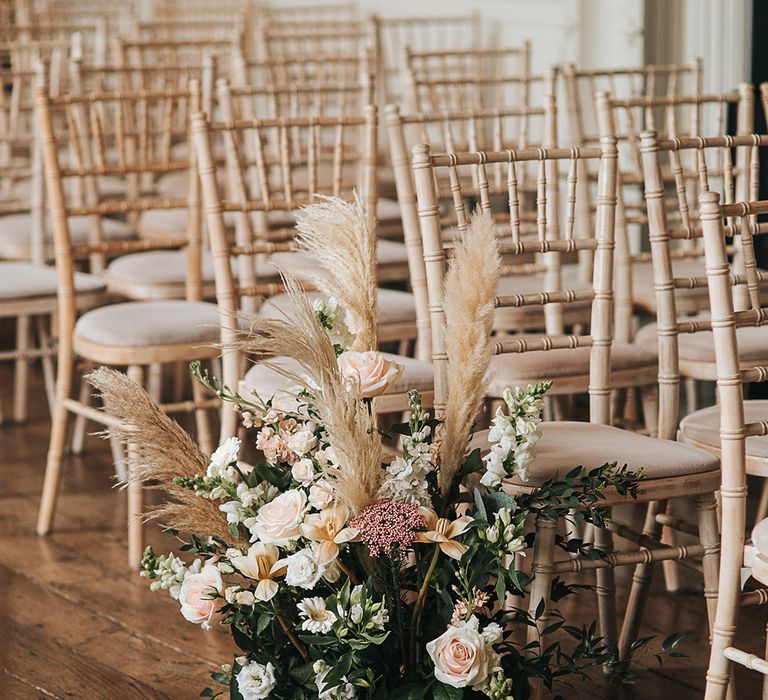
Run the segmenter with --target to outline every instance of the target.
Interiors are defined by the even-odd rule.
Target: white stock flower
[[[236,437],[230,437],[221,444],[215,451],[211,457],[211,461],[206,473],[209,478],[220,477],[224,480],[233,482],[237,473],[234,468],[230,466],[233,462],[236,463],[240,447],[240,440]]]
[[[312,451],[317,445],[317,439],[312,431],[304,428],[292,434],[286,440],[289,449],[298,455],[302,456]]]
[[[307,548],[299,551],[289,556],[280,562],[286,567],[285,579],[285,583],[290,586],[296,586],[310,590],[314,588],[322,576],[323,570],[314,557],[311,550]]]
[[[316,634],[328,634],[337,618],[335,614],[326,608],[325,600],[321,597],[313,597],[311,598],[305,598],[297,604],[300,614],[303,619],[301,629]]]
[[[243,667],[236,676],[238,689],[244,700],[261,700],[268,697],[276,685],[276,681],[274,671],[274,667],[271,662],[264,665],[254,662],[250,662]]]

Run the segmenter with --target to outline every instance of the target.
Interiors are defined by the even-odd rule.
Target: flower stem
[[[351,569],[344,564],[340,556],[336,560],[340,569],[351,581],[355,585],[360,584],[360,580],[354,573]]]
[[[294,633],[290,626],[277,609],[273,602],[273,608],[275,612],[275,615],[284,633],[299,653],[305,662],[309,661],[309,653],[301,643]]]
[[[440,550],[439,546],[435,545],[433,554],[428,568],[418,594],[414,607],[411,626],[411,659],[412,665],[415,669],[417,658],[417,637],[419,630],[421,619],[421,615],[428,590],[430,581],[436,567],[439,558]]]

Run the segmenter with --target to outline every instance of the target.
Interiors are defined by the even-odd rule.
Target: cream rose
[[[305,458],[298,461],[292,466],[291,473],[293,478],[297,481],[305,485],[311,483],[314,479],[315,475],[314,468],[312,461]]]
[[[257,539],[263,542],[283,546],[289,542],[299,538],[301,534],[300,527],[306,509],[307,501],[305,492],[294,488],[284,493],[262,507],[259,511],[252,530]]]
[[[241,669],[236,677],[238,689],[244,700],[261,700],[268,697],[276,685],[275,672],[273,664],[268,662],[265,666],[256,662],[250,662]]]
[[[179,601],[181,605],[181,613],[186,620],[196,624],[202,623],[203,628],[207,629],[216,607],[215,601],[211,596],[221,592],[223,583],[219,570],[216,566],[210,564],[203,567],[199,573],[188,574],[182,583],[179,596]]]
[[[384,357],[381,353],[374,351],[359,352],[347,351],[338,356],[338,366],[345,381],[359,387],[361,395],[366,398],[372,398],[382,394],[397,381],[403,370],[402,366]]]
[[[288,586],[296,586],[310,590],[314,588],[322,576],[324,571],[324,567],[320,566],[314,557],[311,549],[303,549],[277,563],[286,565],[285,581]]]
[[[329,505],[333,502],[334,492],[332,484],[325,479],[320,479],[310,487],[309,494],[309,502],[312,507],[321,510]]]
[[[489,640],[478,632],[478,620],[474,616],[469,621],[449,628],[441,636],[427,644],[426,648],[435,666],[435,676],[438,681],[455,688],[471,687],[476,688],[482,687],[487,681],[489,673],[495,672],[498,658],[490,645]]]
[[[290,435],[287,439],[287,445],[293,452],[300,456],[302,456],[309,452],[317,446],[317,439],[312,431],[307,429],[302,429]]]

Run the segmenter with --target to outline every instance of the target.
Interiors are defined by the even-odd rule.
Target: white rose
[[[290,556],[283,560],[286,566],[285,583],[290,586],[296,586],[307,589],[313,589],[322,576],[323,569],[314,558],[310,549],[303,549]]]
[[[244,666],[237,675],[236,678],[238,689],[244,700],[262,700],[270,695],[276,684],[274,672],[274,666],[270,662],[265,666],[255,662],[251,662]]]
[[[309,494],[309,502],[312,507],[321,510],[332,503],[334,496],[333,486],[327,480],[321,479],[310,487]]]
[[[488,666],[495,666],[495,654],[484,638],[477,630],[477,618],[473,617],[469,622],[450,627],[440,636],[426,645],[427,651],[435,666],[435,676],[438,681],[455,688],[471,687],[476,688],[486,684],[489,673],[494,670]]]
[[[253,532],[257,539],[263,542],[283,546],[289,542],[298,539],[301,534],[300,527],[306,507],[307,501],[305,492],[294,488],[282,494],[260,509],[253,525]]]
[[[350,618],[354,624],[358,624],[362,621],[364,613],[363,607],[359,604],[354,604],[350,610]]]
[[[218,476],[226,479],[231,480],[236,472],[229,466],[234,462],[236,462],[240,447],[240,440],[236,437],[230,437],[221,444],[216,450],[211,457],[211,462],[207,470],[207,476],[212,478]]]
[[[398,380],[403,370],[402,366],[386,358],[380,353],[376,351],[357,352],[348,351],[341,354],[337,360],[340,371],[345,381],[359,387],[360,394],[366,398],[371,398],[381,395]]]
[[[287,445],[293,452],[301,456],[309,452],[317,446],[317,439],[313,433],[305,428],[290,435],[287,439]]]
[[[295,480],[305,485],[311,483],[315,476],[313,464],[311,460],[305,458],[298,461],[293,465],[291,470],[292,476]]]
[[[212,596],[222,591],[223,583],[219,570],[215,565],[210,564],[203,567],[200,572],[187,574],[181,586],[178,600],[181,606],[180,610],[184,618],[193,623],[198,624],[202,623],[203,628],[207,629],[216,608],[216,603]]]

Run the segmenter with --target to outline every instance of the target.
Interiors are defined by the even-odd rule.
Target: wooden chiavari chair
[[[368,104],[363,114],[250,120],[232,120],[210,123],[202,114],[193,116],[193,134],[202,184],[207,221],[216,268],[217,299],[219,304],[222,341],[226,349],[223,355],[223,383],[237,388],[246,396],[253,390],[265,398],[290,394],[289,382],[275,370],[262,365],[255,365],[244,375],[244,357],[232,344],[238,333],[237,312],[256,313],[261,298],[282,293],[282,285],[270,281],[264,284],[259,275],[259,258],[294,249],[293,241],[260,227],[259,220],[269,217],[272,212],[291,212],[312,201],[316,195],[330,195],[348,198],[355,187],[368,208],[372,228],[376,201],[376,107]],[[389,393],[377,399],[377,410],[382,412],[403,411],[407,406],[407,388],[423,390],[426,402],[431,401],[432,381],[431,365],[408,357],[394,356],[405,367],[403,375]],[[218,143],[222,142],[226,150],[228,182],[224,199],[217,181],[214,154]],[[234,245],[227,239],[223,212],[236,212],[237,222]],[[236,416],[227,410],[222,417],[222,436],[233,435],[236,429]],[[292,178],[297,166],[308,169],[308,176],[302,181]],[[252,158],[241,145],[250,140],[256,145],[256,158]],[[299,369],[293,361],[279,359],[274,361],[293,370]],[[262,312],[271,313],[266,303]]]
[[[308,23],[323,22],[349,21],[354,20],[358,17],[358,10],[356,0],[345,0],[340,2],[318,3],[308,3],[301,0],[294,2],[266,3],[259,7],[259,14],[264,23],[279,24],[293,23],[298,16],[304,22]]]
[[[480,45],[482,40],[482,22],[479,12],[465,15],[448,15],[401,17],[385,17],[377,15],[373,17],[380,52],[379,67],[379,80],[384,103],[392,103],[402,101],[401,66],[403,48],[408,47],[413,51],[430,51],[472,49]]]
[[[69,413],[108,425],[111,417],[89,406],[82,391],[80,401],[70,398],[76,358],[95,364],[128,366],[128,374],[141,384],[144,366],[213,358],[219,354],[213,344],[219,340],[217,306],[202,301],[199,268],[200,241],[193,226],[186,240],[109,242],[99,235],[99,223],[105,215],[186,206],[189,201],[141,194],[99,200],[92,179],[108,174],[129,179],[143,175],[189,169],[188,161],[177,161],[169,156],[168,139],[163,127],[176,109],[187,109],[190,99],[199,110],[199,87],[193,83],[187,91],[118,92],[49,98],[41,88],[36,92],[36,118],[42,153],[48,201],[53,228],[58,276],[58,369],[52,430],[37,529],[41,535],[50,532],[56,503]],[[98,261],[113,253],[186,246],[190,262],[187,300],[128,302],[92,309],[78,318],[72,293],[75,261],[85,259]],[[142,552],[141,503],[143,494],[139,483],[128,486],[128,553],[131,566],[138,566]],[[194,400],[164,404],[168,412],[195,411],[200,442],[206,450],[212,446],[205,410],[218,407],[218,400],[204,398],[201,387],[194,385]],[[74,216],[88,216],[94,223],[93,234],[85,244],[74,244],[68,224]],[[68,179],[78,184],[74,198],[65,196]],[[194,191],[196,178],[190,175],[190,191]],[[128,466],[130,470],[131,453],[128,449]]]
[[[714,435],[706,439],[707,449],[718,451],[721,461],[720,507],[722,512],[721,563],[705,698],[711,700],[739,697],[733,677],[732,663],[737,663],[768,676],[768,661],[762,652],[759,656],[733,647],[741,609],[768,602],[768,553],[753,546],[745,547],[747,476],[754,466],[755,452],[764,454],[768,425],[768,403],[764,401],[746,401],[744,395],[744,384],[766,381],[768,366],[745,360],[745,349],[741,341],[741,332],[763,327],[768,309],[761,302],[759,287],[762,276],[755,266],[754,236],[768,232],[765,222],[758,224],[758,216],[768,214],[768,201],[742,201],[720,204],[719,192],[702,191],[699,198],[706,264],[706,278],[711,306],[710,327],[717,367],[718,415],[709,423]],[[752,576],[764,587],[744,592],[743,567],[751,568]],[[735,138],[748,143],[754,152],[768,144],[768,137],[756,136]],[[739,246],[747,264],[742,268],[733,264],[731,247]],[[754,530],[755,544],[765,547],[765,521]],[[730,148],[734,139],[709,139],[709,145]],[[644,145],[649,149],[652,144],[649,136]]]
[[[548,317],[562,317],[562,307],[579,300],[591,301],[590,335],[549,334],[528,340],[523,337],[499,338],[493,348],[497,357],[491,368],[517,363],[535,382],[552,376],[549,366],[538,375],[533,372],[558,355],[557,366],[579,366],[585,376],[581,381],[590,398],[590,422],[545,421],[529,483],[507,480],[505,487],[512,494],[568,472],[575,465],[593,467],[612,462],[644,470],[640,500],[649,501],[680,496],[697,496],[701,543],[688,547],[664,547],[660,542],[615,524],[596,530],[594,545],[606,553],[600,560],[576,557],[554,562],[556,523],[543,516],[537,520],[533,567],[535,575],[528,608],[532,615],[544,601],[545,612],[529,630],[529,642],[538,642],[538,635],[548,624],[550,586],[553,576],[596,569],[600,633],[609,644],[618,642],[612,569],[617,566],[703,555],[707,591],[716,590],[718,540],[714,494],[719,482],[718,461],[706,452],[671,441],[657,439],[611,426],[611,391],[627,372],[616,365],[621,345],[612,341],[613,242],[616,200],[617,153],[615,138],[605,137],[600,148],[530,149],[432,155],[428,146],[416,146],[413,161],[431,313],[433,363],[435,368],[435,412],[439,416],[445,405],[447,362],[443,341],[444,314],[443,289],[447,245],[452,237],[441,223],[435,182],[439,180],[438,172],[476,170],[481,184],[491,180],[490,169],[500,162],[510,170],[509,225],[513,233],[512,241],[499,244],[503,254],[518,255],[534,252],[553,257],[553,269],[557,270],[557,258],[564,252],[582,249],[595,252],[593,285],[585,289],[548,288],[537,294],[497,296],[497,307],[544,305]],[[574,162],[587,159],[600,161],[594,230],[575,236],[575,202],[569,196],[564,229],[558,227],[558,220],[546,202],[547,182],[557,182],[561,165],[570,173],[586,172]],[[514,171],[517,164],[530,161],[538,164],[541,191],[537,232],[533,239],[514,234],[518,223]],[[640,551],[612,553],[611,531],[643,547]],[[460,186],[456,187],[455,214],[460,221],[458,236],[467,222]],[[481,209],[492,209],[486,188],[481,186]],[[553,390],[570,381],[559,372]],[[625,502],[623,497],[608,496],[607,506]],[[526,385],[527,376],[513,383]],[[570,193],[578,192],[571,183]],[[540,697],[541,687],[533,695]]]
[[[438,50],[417,52],[405,47],[402,52],[401,77],[403,88],[403,106],[410,112],[458,109],[498,108],[527,106],[533,103],[530,93],[530,83],[541,82],[541,77],[532,75],[530,68],[530,44],[526,43],[521,46],[495,49]],[[554,95],[555,75],[553,68],[549,84],[544,85],[543,94]]]

